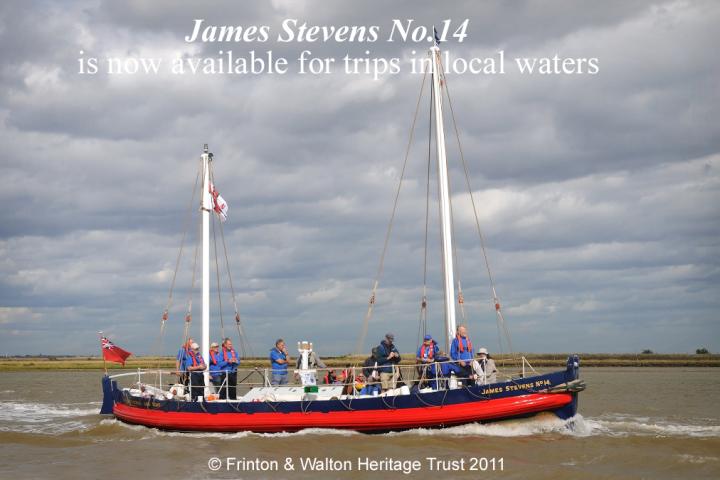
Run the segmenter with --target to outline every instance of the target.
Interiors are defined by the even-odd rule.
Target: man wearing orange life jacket
[[[191,348],[185,359],[184,370],[188,372],[190,377],[191,393],[191,398],[193,401],[204,395],[204,377],[203,373],[206,368],[205,362],[199,350],[199,345],[196,343],[192,343]]]
[[[457,333],[451,344],[451,359],[455,361],[451,370],[461,377],[463,382],[467,384],[475,383],[472,380],[473,373],[471,364],[473,360],[474,355],[472,343],[469,338],[466,327],[463,325],[457,326]]]
[[[430,385],[432,388],[436,388],[435,378],[436,374],[436,367],[435,363],[440,352],[437,342],[433,340],[432,336],[428,334],[424,336],[423,342],[420,346],[417,351],[416,359],[418,364],[418,373],[421,380],[418,388],[422,388],[424,382],[430,379]]]
[[[422,364],[429,363],[433,363],[435,360],[435,358],[439,352],[439,348],[437,344],[433,339],[431,335],[427,334],[424,338],[423,343],[418,349],[416,358],[418,362]]]
[[[215,388],[216,393],[220,393],[220,400],[225,398],[224,394],[226,390],[223,386],[225,374],[222,370],[222,358],[219,353],[219,344],[215,342],[210,343],[209,356],[209,368],[211,381]]]
[[[223,342],[220,354],[221,360],[221,369],[224,373],[227,380],[226,387],[221,391],[220,396],[221,400],[227,398],[233,400],[237,399],[236,387],[237,385],[237,369],[240,362],[237,353],[234,348],[230,338],[225,338]]]

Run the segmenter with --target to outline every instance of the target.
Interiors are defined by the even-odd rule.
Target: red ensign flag
[[[132,353],[124,350],[116,346],[105,337],[101,337],[101,347],[103,354],[103,359],[110,362],[121,363],[124,367],[125,361]]]

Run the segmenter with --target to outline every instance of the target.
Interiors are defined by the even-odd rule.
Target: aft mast
[[[201,352],[207,366],[209,363],[209,345],[210,341],[209,320],[210,316],[209,309],[209,293],[210,289],[209,278],[210,265],[209,256],[210,250],[209,235],[210,213],[212,210],[212,202],[210,192],[210,177],[209,166],[212,159],[212,154],[208,152],[208,145],[205,143],[202,158],[202,191],[201,198],[202,232],[202,339]],[[204,373],[205,387],[209,387],[209,373],[206,369]]]
[[[449,351],[451,339],[456,335],[455,297],[452,226],[450,199],[450,189],[445,144],[442,102],[443,97],[442,90],[442,66],[440,62],[440,48],[436,45],[429,49],[429,54],[432,58],[431,64],[432,68],[432,92],[434,103],[438,172],[440,222],[443,272],[444,280],[444,297],[446,332],[446,351]]]

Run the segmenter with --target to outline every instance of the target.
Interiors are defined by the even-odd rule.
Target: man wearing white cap
[[[489,354],[487,348],[481,347],[478,351],[478,360],[473,360],[472,365],[476,378],[476,384],[492,384],[497,382],[496,375],[498,371],[494,361]]]
[[[226,389],[221,388],[226,376],[222,368],[223,366],[222,358],[219,353],[219,344],[215,342],[210,343],[209,358],[209,368],[211,381],[215,388],[215,391],[220,393],[220,399],[226,399]]]
[[[185,359],[184,370],[189,372],[191,389],[191,396],[192,400],[196,400],[198,397],[203,396],[204,388],[204,379],[203,372],[206,368],[205,362],[199,350],[199,345],[196,343],[192,343],[189,353]]]

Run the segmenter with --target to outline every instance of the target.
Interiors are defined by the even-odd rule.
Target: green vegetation
[[[701,356],[689,354],[657,354],[644,352],[640,354],[581,354],[581,367],[720,367],[720,355],[706,353]],[[37,370],[55,370],[104,369],[101,357],[45,357],[10,357],[0,358],[0,371],[32,369]],[[528,354],[518,353],[513,356],[505,355],[493,355],[499,366],[520,365],[519,358],[524,355],[535,368],[564,368],[568,354],[563,353],[551,354]],[[173,357],[149,357],[130,357],[124,367],[118,364],[107,363],[108,370],[152,368],[174,369],[175,361]],[[343,367],[347,365],[360,365],[365,358],[361,356],[340,356],[322,358],[329,367]],[[268,360],[263,357],[242,359],[243,368],[268,367]],[[414,354],[403,354],[403,364],[414,364]]]
[[[707,348],[702,347],[704,348],[699,348],[696,350],[696,354],[699,355],[706,355],[710,353]]]

